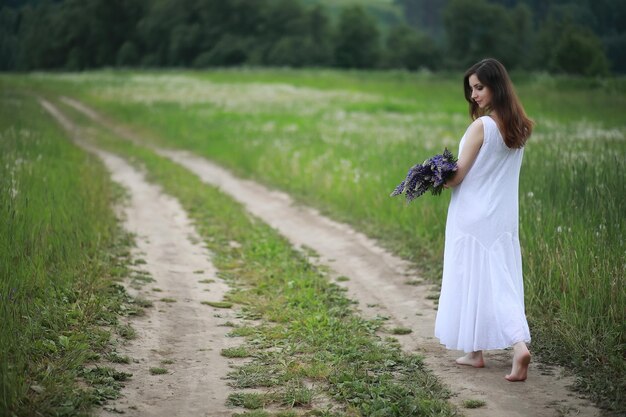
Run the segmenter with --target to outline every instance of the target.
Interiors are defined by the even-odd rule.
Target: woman
[[[518,184],[524,146],[532,131],[533,123],[526,115],[504,66],[495,59],[484,59],[467,70],[464,77],[464,91],[473,123],[468,128],[460,143],[458,169],[445,186],[453,188],[447,217],[442,287],[434,333],[448,349],[463,350],[467,354],[455,361],[461,365],[484,367],[482,350],[501,349],[513,346],[514,354],[511,373],[504,377],[510,381],[522,381],[526,380],[530,356],[526,343],[530,342],[530,335],[525,315],[520,244],[518,237]]]

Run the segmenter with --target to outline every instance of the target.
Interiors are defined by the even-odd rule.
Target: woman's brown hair
[[[465,72],[463,83],[465,97],[469,104],[469,113],[473,120],[486,114],[490,111],[495,111],[499,117],[505,144],[510,148],[522,148],[533,131],[534,122],[528,118],[518,97],[505,67],[498,60],[491,58],[487,58],[475,64]],[[491,105],[486,109],[481,109],[471,97],[472,91],[469,85],[469,78],[472,74],[476,75],[479,81],[492,92]]]

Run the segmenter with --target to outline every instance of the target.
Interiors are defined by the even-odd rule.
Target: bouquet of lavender
[[[432,195],[439,195],[443,189],[443,185],[453,174],[457,169],[457,159],[446,147],[443,154],[436,155],[428,159],[422,164],[418,164],[409,169],[405,180],[398,185],[391,194],[392,197],[405,193],[407,202],[409,203],[416,198],[420,196],[430,189]]]

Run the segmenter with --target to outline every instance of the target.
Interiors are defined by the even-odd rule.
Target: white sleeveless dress
[[[503,349],[521,341],[530,342],[530,334],[525,314],[521,256],[518,234],[518,190],[519,174],[523,156],[523,149],[511,149],[506,146],[495,121],[487,116],[483,116],[484,140],[474,163],[461,183],[452,190],[446,226],[443,277],[434,334],[448,348],[468,352],[493,349]],[[466,133],[460,141],[459,155],[465,142]]]

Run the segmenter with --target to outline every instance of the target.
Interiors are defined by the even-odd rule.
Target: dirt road
[[[177,200],[164,194],[159,187],[147,182],[143,175],[119,157],[99,149],[83,140],[83,133],[51,103],[41,99],[41,104],[70,134],[76,143],[101,159],[111,174],[112,179],[124,187],[129,195],[129,202],[122,208],[125,228],[136,236],[136,247],[132,258],[142,260],[141,266],[155,280],[139,289],[126,286],[130,293],[153,302],[154,306],[145,310],[147,315],[132,319],[132,326],[138,334],[136,338],[119,346],[116,352],[134,359],[129,365],[117,365],[118,369],[132,373],[133,377],[128,381],[120,399],[107,404],[99,415],[104,416],[118,415],[122,412],[127,416],[182,417],[209,416],[213,417],[230,416],[241,409],[227,408],[225,402],[231,391],[224,380],[230,368],[227,359],[220,355],[221,349],[234,346],[238,341],[224,336],[231,328],[222,326],[228,320],[235,321],[230,312],[203,305],[200,301],[221,301],[229,286],[216,276],[216,271],[210,260],[211,254],[203,247],[185,212]],[[166,374],[151,374],[150,368],[162,368],[168,370]],[[213,283],[199,283],[207,279],[214,279]]]
[[[407,285],[406,281],[419,278],[409,264],[379,247],[375,242],[344,224],[340,224],[321,215],[315,210],[297,205],[284,193],[270,190],[254,182],[237,178],[228,171],[209,161],[185,151],[152,148],[154,151],[178,163],[196,174],[206,183],[216,186],[244,205],[248,211],[275,228],[297,247],[304,245],[313,249],[320,255],[319,263],[328,265],[336,276],[343,275],[351,279],[340,284],[348,287],[348,296],[358,301],[364,315],[382,314],[389,316],[391,323],[412,329],[412,334],[399,337],[405,351],[422,353],[428,366],[454,394],[453,402],[459,404],[468,399],[486,400],[487,406],[477,409],[463,409],[467,416],[503,417],[508,416],[597,416],[601,413],[587,401],[578,397],[567,388],[574,381],[569,377],[564,377],[561,369],[543,365],[535,361],[531,364],[528,381],[520,383],[509,383],[503,378],[510,370],[511,352],[489,352],[485,355],[487,364],[483,370],[459,366],[453,360],[462,353],[445,350],[432,335],[436,311],[434,303],[427,297],[436,291],[431,285]],[[130,130],[100,115],[83,104],[65,97],[64,102],[85,114],[94,121],[112,130],[122,137],[140,143],[145,143]]]

